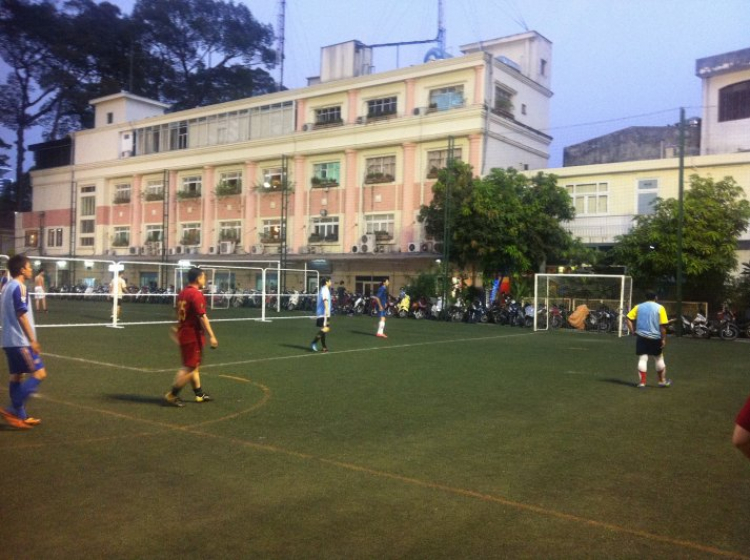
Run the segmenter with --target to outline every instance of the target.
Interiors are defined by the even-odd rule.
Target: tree
[[[449,221],[450,259],[460,267],[488,275],[497,271],[505,273],[535,270],[548,260],[561,258],[576,246],[576,242],[560,222],[573,220],[574,210],[571,199],[565,190],[557,186],[555,176],[541,173],[529,178],[513,169],[495,169],[485,178],[473,178],[470,165],[460,162],[456,162],[439,172],[438,181],[433,188],[434,197],[430,205],[420,208],[419,221],[424,222],[427,233],[443,241],[446,192],[448,185],[450,192]]]
[[[750,216],[750,203],[744,197],[744,191],[733,178],[727,177],[720,181],[692,175],[690,179],[690,188],[686,190],[684,197],[684,216],[682,262],[685,282],[683,294],[686,298],[703,300],[721,296],[724,287],[731,273],[737,266],[736,249],[739,236],[746,230]],[[643,287],[672,284],[676,275],[677,247],[678,199],[656,199],[653,214],[636,216],[634,227],[629,233],[616,238],[617,244],[613,250],[615,260],[627,266],[629,273],[637,284]]]
[[[246,6],[218,0],[138,0],[131,16],[141,27],[140,41],[143,48],[151,54],[159,69],[159,89],[162,100],[172,103],[174,109],[183,109],[275,91],[275,83],[266,71],[252,66],[269,66],[274,63],[276,55],[272,49],[273,33],[271,26],[260,24],[252,15]]]

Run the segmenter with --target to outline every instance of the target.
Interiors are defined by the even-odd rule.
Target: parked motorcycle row
[[[715,318],[709,319],[699,312],[691,319],[685,315],[681,315],[682,331],[683,336],[692,336],[696,338],[707,339],[713,337],[718,337],[724,340],[736,340],[741,334],[750,339],[750,320],[746,320],[742,322],[737,321],[734,313],[726,307],[717,313]],[[675,328],[676,320],[672,320],[668,332],[675,332]]]

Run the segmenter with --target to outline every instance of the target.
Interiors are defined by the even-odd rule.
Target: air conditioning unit
[[[420,245],[420,251],[423,252],[432,252],[433,242],[427,241],[426,242],[422,242]]]
[[[360,251],[363,253],[374,252],[376,246],[375,243],[375,234],[363,234],[361,240]]]
[[[434,242],[432,245],[432,251],[439,254],[443,254],[444,252],[444,243],[442,242]]]
[[[301,246],[299,249],[299,253],[302,254],[307,254],[310,252],[308,246]]]
[[[145,254],[152,255],[161,255],[162,251],[162,242],[148,242],[143,248]]]
[[[171,255],[175,254],[174,248],[169,248],[168,250],[168,254]]]
[[[128,158],[132,156],[132,151],[128,150],[126,150],[121,152],[121,157],[124,158]]]
[[[367,117],[364,116],[360,116],[356,118],[356,124],[366,124],[367,120]]]
[[[183,251],[183,247],[179,245],[178,245],[173,248],[174,254],[181,254]]]
[[[305,124],[302,126],[302,130],[306,132],[311,130],[315,127],[311,124]]]
[[[413,115],[417,116],[421,114],[422,114],[422,108],[417,107],[413,109]]]
[[[211,254],[215,253],[215,248],[216,250],[215,246],[210,246],[209,249],[209,253]]]
[[[263,245],[261,244],[256,244],[251,247],[251,253],[254,254],[263,254]]]
[[[219,245],[219,254],[230,254],[234,253],[236,244],[234,241],[221,241]]]
[[[420,245],[419,241],[413,241],[408,244],[407,248],[408,252],[418,252],[420,249]]]
[[[351,247],[351,252],[354,253],[358,253],[360,248],[356,245],[355,245]]]
[[[129,253],[130,255],[134,255],[138,254],[138,248],[136,247],[129,247]]]

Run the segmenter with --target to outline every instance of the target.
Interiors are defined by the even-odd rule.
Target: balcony
[[[131,202],[131,197],[129,193],[123,193],[119,194],[116,194],[113,200],[113,204],[127,204]]]
[[[390,174],[379,172],[372,172],[374,173],[369,173],[365,176],[364,183],[368,184],[389,183],[395,180],[394,176]]]
[[[605,243],[610,244],[615,242],[615,236],[627,234],[631,229],[633,225],[633,220],[635,216],[629,214],[627,215],[587,216],[577,217],[574,221],[568,222],[564,225],[574,237],[579,237],[584,244],[600,244]]]
[[[339,186],[338,181],[330,179],[317,177],[311,177],[311,188],[335,188]]]
[[[216,188],[215,193],[216,197],[223,197],[237,195],[241,193],[242,188],[240,184],[232,183],[219,183]]]
[[[199,198],[202,196],[200,190],[184,190],[176,192],[178,200],[182,201],[183,200],[187,200]]]

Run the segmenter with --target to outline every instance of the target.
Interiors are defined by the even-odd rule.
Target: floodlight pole
[[[281,204],[280,259],[280,272],[278,280],[278,301],[280,301],[282,291],[286,291],[286,275],[288,246],[287,241],[288,212],[289,208],[289,200],[288,159],[287,155],[282,155],[282,191]]]
[[[678,337],[682,335],[682,307],[683,259],[683,238],[684,216],[684,167],[685,145],[685,110],[683,106],[680,110],[679,141],[679,159],[678,182],[678,211],[677,234],[677,248],[676,289],[675,293],[676,299],[676,333]]]

